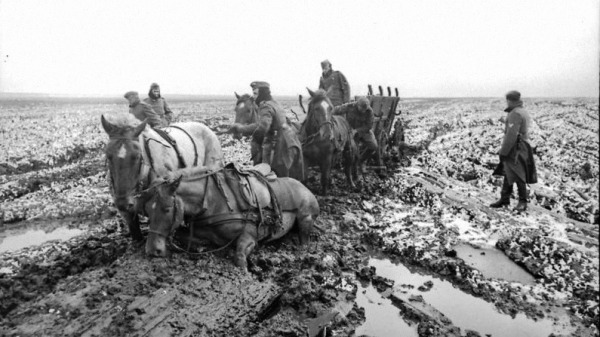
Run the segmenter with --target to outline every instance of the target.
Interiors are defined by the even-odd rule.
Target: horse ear
[[[143,122],[137,126],[136,127],[134,131],[134,138],[137,138],[145,128],[147,124],[147,122],[145,121]]]
[[[115,126],[106,120],[104,116],[102,114],[101,117],[101,122],[102,126],[106,133],[110,135],[111,134],[114,132]]]
[[[242,97],[236,93],[238,92],[234,92],[235,96],[238,100]]]
[[[316,94],[307,87],[307,90],[311,97],[314,97],[315,95]]]

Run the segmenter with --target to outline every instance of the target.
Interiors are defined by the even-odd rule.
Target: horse
[[[130,235],[134,241],[141,241],[143,237],[139,225],[138,212],[141,211],[136,202],[136,195],[153,181],[157,176],[165,174],[182,166],[200,166],[221,167],[223,156],[220,143],[216,135],[205,124],[194,122],[186,122],[173,124],[164,130],[177,144],[177,149],[144,122],[136,126],[137,120],[127,115],[111,123],[101,116],[101,124],[109,139],[104,151],[106,156],[111,190],[115,205],[128,226]]]
[[[309,101],[307,116],[302,126],[301,132],[302,136],[302,149],[305,161],[305,167],[308,168],[308,165],[315,165],[319,166],[321,174],[321,193],[326,196],[330,183],[330,174],[335,156],[341,152],[343,156],[344,169],[348,184],[354,189],[356,188],[354,181],[358,174],[358,152],[356,144],[354,140],[354,131],[345,118],[342,116],[333,115],[333,105],[327,96],[325,91],[320,89],[314,92],[307,88],[311,97]]]
[[[281,238],[295,226],[298,228],[300,245],[307,245],[310,241],[310,233],[319,214],[319,206],[315,196],[300,182],[291,178],[266,178],[260,173],[242,173],[228,165],[225,169],[194,168],[176,171],[144,192],[145,207],[149,218],[149,232],[145,250],[149,256],[164,257],[168,255],[166,243],[172,233],[185,222],[189,223],[191,236],[206,239],[221,247],[234,243],[236,247],[234,263],[247,272],[247,258],[259,241],[267,242]],[[254,167],[265,166],[270,171],[268,164],[261,164]],[[248,191],[246,195],[242,190]]]
[[[235,118],[234,122],[244,125],[253,124],[258,122],[258,108],[254,101],[254,97],[248,94],[239,95],[235,92],[236,99],[235,114]],[[254,131],[253,129],[251,132],[236,132],[233,134],[234,138],[239,139],[243,136],[251,136]]]
[[[258,123],[259,119],[258,112],[258,107],[256,104],[252,95],[246,94],[241,95],[234,93],[236,98],[235,115],[234,123],[238,123],[244,125],[246,125]],[[288,117],[286,117],[288,124],[292,126],[298,134],[302,124],[298,121],[293,121]],[[250,130],[252,131],[240,132],[233,133],[234,138],[239,139],[244,136],[251,136],[255,129]],[[298,117],[294,111],[290,109],[291,112],[296,115],[296,120]]]

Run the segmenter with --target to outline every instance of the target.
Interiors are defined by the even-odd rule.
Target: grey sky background
[[[75,95],[121,95],[130,89],[146,93],[151,82],[159,82],[164,96],[171,94],[225,95],[250,92],[249,82],[256,80],[269,81],[274,95],[306,94],[306,87],[317,89],[320,72],[320,60],[330,59],[334,69],[342,71],[350,82],[353,95],[366,94],[368,84],[398,87],[402,97],[497,97],[512,89],[520,90],[527,97],[574,96],[598,96],[599,84],[600,0],[569,0],[483,1],[479,0],[435,1],[376,0],[372,1],[278,1],[272,0],[174,1],[0,0],[0,92],[28,92]]]

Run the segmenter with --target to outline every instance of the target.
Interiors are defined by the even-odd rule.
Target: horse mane
[[[252,99],[252,96],[248,94],[242,94],[244,95],[240,96],[236,103],[236,107],[238,105],[242,102],[244,102],[248,100],[248,99]]]

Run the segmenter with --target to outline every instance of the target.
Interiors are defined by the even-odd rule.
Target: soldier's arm
[[[510,112],[507,118],[507,122],[506,131],[501,148],[499,152],[500,156],[507,156],[515,145],[517,141],[518,136],[521,125],[523,123],[523,119],[521,115],[515,112]]]
[[[342,89],[343,93],[343,102],[345,103],[350,102],[350,86],[346,78],[343,74],[344,73],[339,72],[339,79],[340,83],[339,84]]]
[[[153,109],[149,105],[145,104],[143,106],[143,111],[142,111],[144,115],[146,120],[150,126],[154,128],[164,126],[161,124],[163,124],[160,118]]]
[[[326,89],[324,86],[324,80],[322,76],[321,75],[319,82],[319,89],[327,90]]]
[[[258,125],[254,134],[260,137],[264,137],[268,131],[271,126],[273,118],[269,106],[265,106],[260,108]]]
[[[237,123],[237,132],[238,132],[245,136],[250,136],[255,131],[258,126],[258,123],[254,122],[256,123],[253,123],[245,125]]]
[[[343,105],[339,105],[333,108],[333,114],[336,115],[340,115],[345,116],[347,113],[349,109],[350,105],[348,104],[341,104]]]
[[[169,124],[170,123],[174,120],[173,119],[174,115],[172,111],[168,105],[165,99],[163,98],[164,105],[165,117]]]

